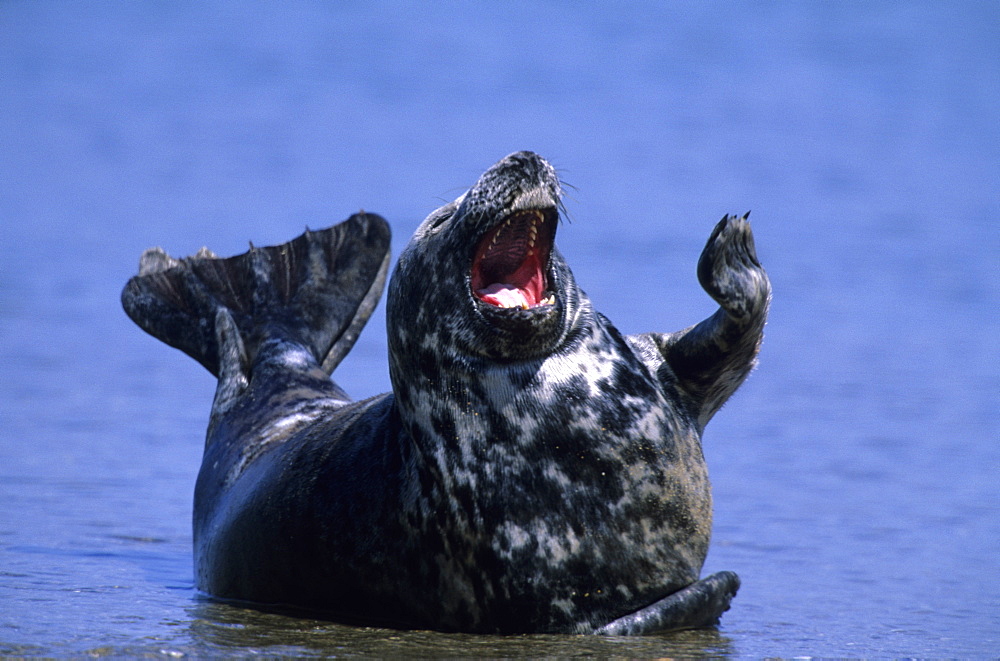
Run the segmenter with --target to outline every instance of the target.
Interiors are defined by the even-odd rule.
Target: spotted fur
[[[698,581],[711,534],[711,493],[700,441],[704,425],[752,369],[760,343],[770,292],[746,218],[724,217],[712,234],[698,267],[699,280],[721,307],[710,319],[678,333],[623,336],[591,304],[554,246],[544,266],[548,298],[534,307],[500,308],[475,295],[470,268],[482,238],[512,214],[531,211],[553,235],[560,211],[561,186],[550,164],[531,152],[519,152],[492,166],[469,192],[428,216],[400,257],[389,287],[387,320],[392,393],[354,403],[326,377],[335,365],[313,342],[323,324],[290,305],[279,315],[234,309],[219,292],[191,284],[202,260],[214,260],[212,273],[227,271],[210,253],[186,260],[162,259],[126,287],[125,308],[143,326],[193,355],[221,376],[195,501],[195,552],[199,588],[216,597],[315,609],[356,622],[474,632],[589,632],[627,634],[711,624],[726,609],[740,582],[728,571]],[[352,292],[323,291],[321,272],[383,263],[385,244],[349,255],[315,249],[299,279],[322,300],[363,299],[356,314],[335,314],[335,323],[356,332],[370,311],[371,283],[358,282]],[[201,331],[178,330],[177,305],[200,313]],[[234,290],[262,288],[261,282],[226,282]],[[385,224],[368,215],[368,234]]]

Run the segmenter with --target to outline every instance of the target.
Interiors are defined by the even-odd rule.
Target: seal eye
[[[422,228],[428,233],[432,234],[437,232],[447,221],[451,220],[454,215],[456,207],[455,202],[433,212],[423,223]]]
[[[555,220],[541,210],[525,210],[510,214],[484,235],[476,249],[471,272],[471,287],[477,298],[485,303],[498,307],[526,309],[554,304],[554,295],[546,295],[547,285],[546,271],[555,231]]]

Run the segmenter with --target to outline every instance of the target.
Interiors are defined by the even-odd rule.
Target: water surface
[[[497,8],[401,2],[372,9],[306,2],[278,6],[219,1],[96,5],[8,2],[0,6],[0,466],[0,654],[53,655],[301,655],[900,656],[992,656],[1000,646],[1000,361],[995,343],[1000,305],[1000,122],[1000,13],[992,3],[829,3],[578,6],[560,3],[505,4]],[[355,628],[212,603],[193,590],[189,508],[214,383],[197,363],[143,334],[121,312],[117,294],[151,244],[183,256],[204,245],[228,255],[339,221],[361,208],[383,214],[393,226],[395,253],[427,212],[461,192],[493,161],[520,148],[549,157],[571,186],[558,244],[596,305],[625,332],[677,330],[714,311],[693,275],[698,252],[721,214],[751,209],[759,253],[773,280],[775,299],[759,369],[709,425],[704,442],[716,499],[715,534],[705,571],[735,570],[744,585],[719,629],[630,640],[548,636],[498,638]],[[389,389],[381,309],[335,376],[358,398]]]

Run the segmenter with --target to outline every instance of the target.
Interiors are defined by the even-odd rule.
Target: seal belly
[[[431,483],[424,500],[449,506],[448,553],[441,557],[441,591],[456,600],[451,610],[474,621],[455,620],[456,629],[490,625],[492,630],[517,633],[528,630],[577,631],[637,610],[696,580],[707,551],[711,524],[711,495],[697,432],[688,416],[666,402],[657,381],[613,328],[598,324],[584,337],[544,360],[500,368],[475,364],[465,372],[451,365],[445,391],[451,395],[406,416],[417,447],[436,447],[428,472],[443,479]],[[429,401],[410,387],[403,408]]]

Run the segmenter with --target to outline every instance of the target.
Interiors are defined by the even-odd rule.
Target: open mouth
[[[547,291],[548,284],[546,274],[555,232],[556,219],[553,214],[538,210],[517,211],[506,217],[482,238],[476,250],[471,269],[471,287],[476,297],[484,303],[498,307],[527,309],[553,305],[555,301],[553,294]]]

